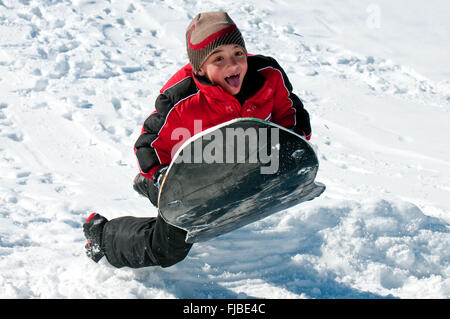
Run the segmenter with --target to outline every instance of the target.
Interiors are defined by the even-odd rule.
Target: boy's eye
[[[214,57],[214,62],[219,62],[223,60],[223,57],[219,56],[215,58]]]

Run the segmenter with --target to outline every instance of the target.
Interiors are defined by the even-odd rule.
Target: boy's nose
[[[230,59],[230,64],[233,65],[237,65],[238,63],[237,62],[237,58],[234,56],[233,55]]]
[[[239,65],[237,59],[234,57],[232,57],[229,61],[229,67],[233,69],[234,72],[237,72],[239,67]]]

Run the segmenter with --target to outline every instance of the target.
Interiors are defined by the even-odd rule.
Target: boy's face
[[[247,55],[245,50],[240,46],[232,44],[233,45],[224,45],[217,48],[207,59],[200,68],[198,72],[198,75],[207,77],[212,84],[219,85],[226,91],[232,95],[235,95],[239,93],[241,89],[243,80],[248,68],[247,63]]]

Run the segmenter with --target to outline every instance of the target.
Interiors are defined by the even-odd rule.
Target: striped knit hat
[[[198,71],[204,62],[215,49],[221,45],[236,44],[245,49],[245,42],[238,28],[226,12],[206,12],[197,14],[195,18],[191,22],[188,27],[186,33],[186,43],[188,56],[194,72]]]

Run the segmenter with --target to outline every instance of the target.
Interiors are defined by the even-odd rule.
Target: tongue
[[[226,78],[227,83],[233,87],[238,88],[240,84],[240,80],[239,76],[233,76]]]

